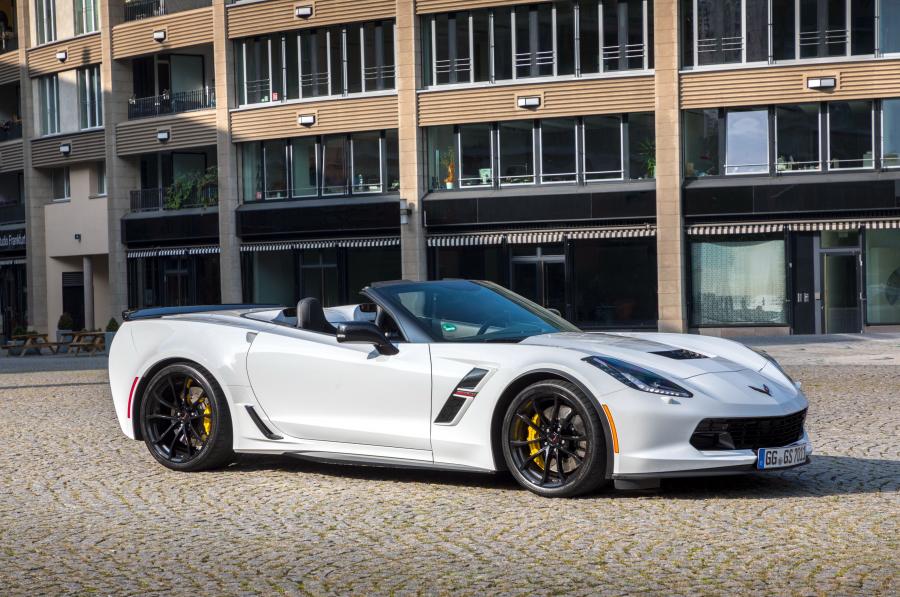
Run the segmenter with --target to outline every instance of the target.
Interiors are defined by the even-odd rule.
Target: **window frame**
[[[102,83],[99,65],[93,65],[77,70],[77,83],[79,99],[79,130],[89,130],[103,127]]]
[[[37,45],[42,45],[52,43],[57,41],[57,29],[55,0],[35,0],[35,34]]]
[[[41,136],[48,136],[60,133],[59,83],[58,80],[58,73],[48,75],[38,78],[40,110]]]
[[[63,196],[59,197],[51,196],[50,198],[52,203],[60,203],[69,202],[71,199],[71,188],[70,171],[69,166],[59,166],[51,169],[50,175],[51,179],[50,183],[51,195],[55,195],[54,190],[55,183],[54,178],[57,174],[62,177],[63,191]]]
[[[851,161],[860,161],[864,165],[856,167],[832,167],[832,139],[831,116],[831,105],[839,102],[828,102],[826,109],[826,124],[827,136],[826,163],[829,171],[838,172],[851,172],[855,171],[859,172],[874,171],[878,170],[879,157],[876,153],[876,149],[878,145],[876,141],[876,119],[879,108],[877,100],[845,100],[846,103],[857,102],[868,102],[870,105],[870,126],[869,137],[872,156],[871,160],[872,166],[864,166],[866,158]]]
[[[779,127],[778,109],[787,106],[802,106],[808,102],[800,102],[800,103],[777,105],[773,107],[773,138],[772,142],[774,151],[770,158],[777,174],[782,175],[790,175],[808,173],[819,173],[824,171],[823,155],[824,143],[822,131],[822,102],[812,102],[809,104],[817,106],[816,117],[817,149],[816,154],[818,158],[815,163],[815,168],[809,169],[779,169],[778,157],[779,153],[778,135]],[[809,164],[813,162],[793,162],[796,164]]]
[[[75,35],[82,35],[92,33],[99,31],[99,23],[98,4],[97,0],[73,0],[74,26]],[[81,9],[78,9],[80,3]],[[89,27],[85,26],[89,23]]]
[[[884,109],[885,102],[896,102],[897,106],[898,129],[900,129],[900,96],[893,98],[884,98],[879,101],[880,105],[878,111],[880,115],[878,124],[879,128],[879,149],[880,153],[879,157],[880,167],[883,170],[893,171],[900,168],[900,152],[898,152],[898,157],[894,158],[897,162],[892,165],[888,165],[886,161],[886,143]],[[900,144],[900,138],[896,141]]]

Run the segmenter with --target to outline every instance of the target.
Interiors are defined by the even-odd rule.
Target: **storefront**
[[[128,251],[128,308],[215,304],[221,303],[219,257],[219,245],[204,245],[204,246],[137,249]]]
[[[657,324],[657,281],[655,229],[649,226],[519,232],[501,232],[434,235],[428,238],[430,279],[464,278],[494,281],[546,307],[558,310],[566,318],[585,329],[655,329]]]
[[[18,228],[0,232],[0,321],[2,325],[0,332],[5,338],[9,338],[16,330],[27,327],[27,285],[25,252],[26,246],[24,229]]]
[[[325,307],[360,302],[359,291],[373,282],[400,279],[401,271],[399,237],[365,238],[284,241],[243,244],[242,249],[243,296],[245,301],[255,303],[269,303],[292,306],[301,298],[317,297]]]
[[[726,328],[771,328],[771,333],[822,334],[874,331],[900,325],[900,220],[870,220],[860,221],[801,222],[758,224],[697,225],[688,227],[689,243],[689,321],[691,328],[709,331]]]

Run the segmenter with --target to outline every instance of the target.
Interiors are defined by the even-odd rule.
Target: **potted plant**
[[[107,324],[105,331],[104,340],[104,344],[107,354],[109,353],[113,339],[115,335],[119,328],[119,324],[116,319],[112,316]]]
[[[455,179],[455,150],[450,146],[442,155],[440,161],[441,166],[446,170],[447,174],[444,180],[445,186],[446,189],[450,190],[454,189]]]
[[[656,153],[655,140],[645,140],[638,145],[638,154],[644,165],[646,178],[650,179],[655,178],[656,160]]]
[[[67,344],[72,341],[74,332],[74,321],[70,314],[63,312],[58,319],[56,337],[58,344],[58,353],[65,353],[69,350]]]
[[[12,331],[12,336],[9,340],[8,345],[20,346],[24,344],[24,340],[14,338],[17,336],[21,336],[27,334],[28,332],[23,326],[17,326]],[[21,353],[21,348],[8,348],[8,356],[19,356]]]

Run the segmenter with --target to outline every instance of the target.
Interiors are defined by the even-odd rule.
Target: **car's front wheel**
[[[141,429],[146,444],[153,456],[166,467],[181,471],[194,471],[210,469],[226,465],[233,459],[231,422],[227,402],[221,390],[210,373],[201,367],[187,363],[178,363],[164,367],[153,376],[144,391],[140,417]]]
[[[605,482],[606,452],[603,428],[596,409],[580,389],[572,383],[554,379],[549,379],[529,385],[515,397],[507,409],[502,428],[502,447],[508,468],[519,483],[533,492],[546,497],[571,497],[592,491]]]

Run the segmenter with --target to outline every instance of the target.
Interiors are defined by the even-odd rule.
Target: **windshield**
[[[439,282],[390,284],[378,287],[378,293],[396,309],[404,311],[418,322],[427,334],[436,342],[516,342],[530,336],[560,332],[578,332],[578,328],[551,312],[493,283],[458,280],[448,280]]]

